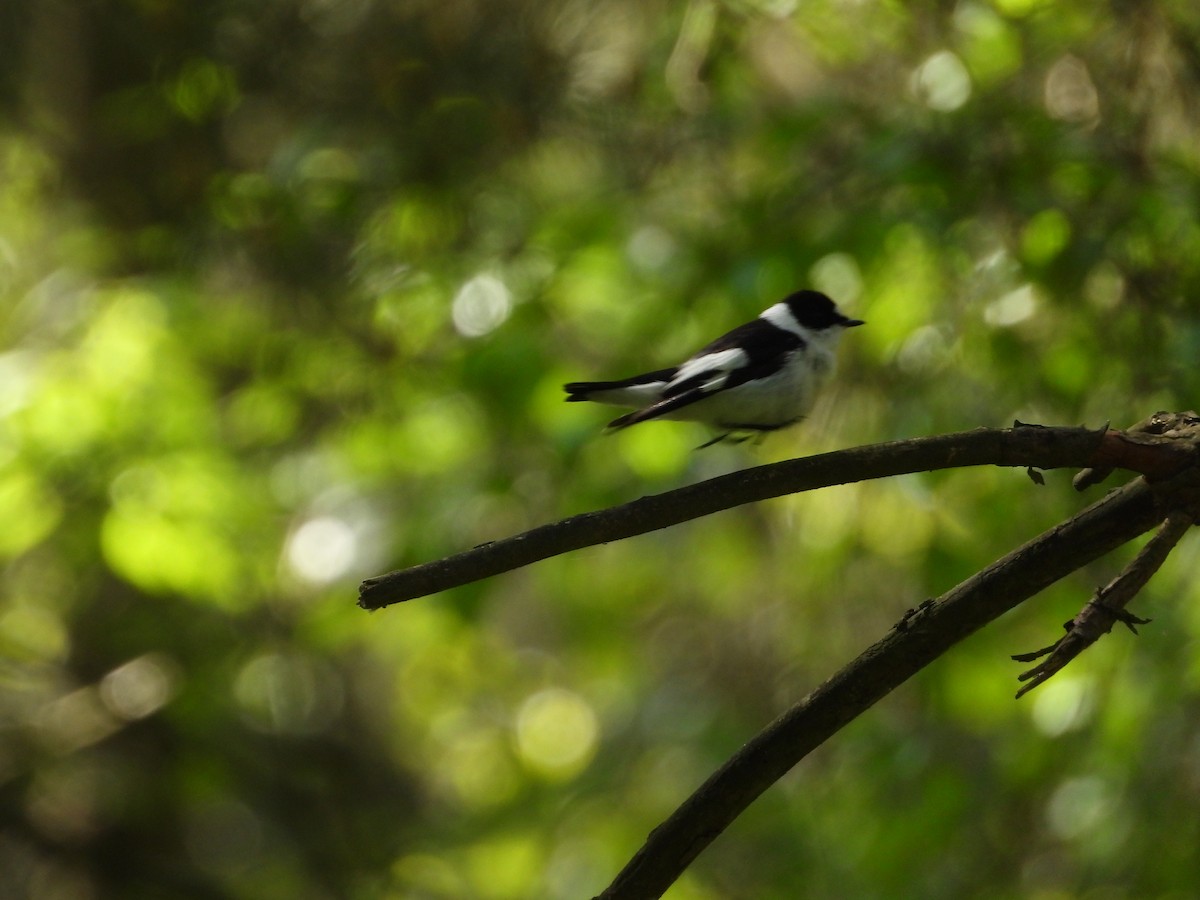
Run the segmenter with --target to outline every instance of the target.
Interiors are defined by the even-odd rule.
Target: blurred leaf
[[[552,521],[762,462],[862,443],[1011,422],[1129,423],[1158,408],[1193,408],[1200,387],[1198,23],[1190,5],[982,0],[957,4],[573,2],[185,4],[33,2],[0,20],[0,560],[0,781],[5,787],[0,895],[40,897],[574,897],[595,895],[661,819],[752,734],[918,605],[1082,506],[1066,474],[987,469],[924,475],[783,498],[577,553],[366,617],[354,604],[356,581]],[[853,725],[758,802],[672,889],[681,897],[1175,895],[1193,890],[1197,807],[1194,546],[1185,540],[1141,600],[1160,627],[1104,639],[1057,688],[1017,704],[1010,654],[1042,645],[1133,549],[1127,547],[969,640]],[[838,375],[804,424],[755,444],[691,450],[709,436],[692,423],[659,422],[605,435],[616,410],[562,402],[561,383],[669,366],[800,286],[823,290],[869,324],[846,336]]]

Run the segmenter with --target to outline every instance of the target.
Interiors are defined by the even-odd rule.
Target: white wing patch
[[[719,389],[728,378],[729,374],[745,366],[750,359],[744,350],[734,348],[704,355],[690,360],[681,365],[670,383],[675,385],[693,378],[711,373],[713,377],[703,384],[703,390],[710,391]]]
[[[781,330],[789,332],[805,339],[810,338],[810,331],[799,324],[787,303],[781,302],[772,306],[763,312],[760,317]]]

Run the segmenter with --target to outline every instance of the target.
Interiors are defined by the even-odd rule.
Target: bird
[[[678,365],[614,381],[573,382],[564,385],[567,402],[589,401],[635,409],[609,422],[608,429],[618,430],[656,419],[696,421],[716,428],[720,433],[697,450],[726,440],[741,441],[796,424],[812,409],[817,392],[834,372],[837,345],[846,329],[866,324],[841,313],[832,299],[816,290],[798,290],[766,309],[757,318],[722,335]]]

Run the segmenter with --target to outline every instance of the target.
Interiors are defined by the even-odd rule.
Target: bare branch
[[[960,640],[1055,581],[1167,519],[1150,556],[1127,577],[1129,588],[1110,585],[1106,596],[1129,599],[1158,566],[1200,508],[1200,416],[1159,413],[1138,433],[1020,425],[1011,429],[975,431],[851,449],[750,469],[601,511],[580,515],[443,559],[365,581],[360,588],[359,606],[370,610],[461,585],[564,552],[652,531],[746,503],[816,488],[914,472],[988,464],[1036,469],[1090,467],[1076,479],[1081,489],[1114,468],[1130,469],[1143,475],[988,567],[939,598],[908,612],[886,636],[748,743],[656,830],[600,899],[660,897],[694,858],[756,798],[814,748]]]
[[[681,873],[746,807],[814,748],[956,643],[1067,574],[1150,529],[1162,517],[1153,489],[1138,478],[999,560],[934,601],[906,615],[891,632],[750,741],[652,833],[643,847],[597,900],[644,900],[661,896]]]
[[[859,447],[747,469],[596,512],[585,513],[502,540],[491,542],[449,557],[368,579],[359,588],[359,606],[371,610],[449,589],[577,549],[643,534],[747,503],[824,487],[897,475],[959,467],[992,465],[1046,469],[1092,465],[1109,433],[1078,428],[1020,426],[1009,429],[986,429]],[[1148,466],[1161,468],[1159,457],[1151,457]],[[1103,461],[1122,465],[1111,453]]]
[[[1097,592],[1076,617],[1066,624],[1067,633],[1052,646],[1033,653],[1013,656],[1015,660],[1026,662],[1046,656],[1040,664],[1018,676],[1019,681],[1030,681],[1017,692],[1018,699],[1054,675],[1103,635],[1109,633],[1116,622],[1122,622],[1136,634],[1136,626],[1148,624],[1150,620],[1138,618],[1127,611],[1126,607],[1160,567],[1176,544],[1196,521],[1196,512],[1180,508],[1170,511],[1157,532],[1117,577]]]

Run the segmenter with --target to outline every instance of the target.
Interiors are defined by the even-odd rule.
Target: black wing
[[[694,355],[679,368],[679,372],[693,372],[667,386],[663,392],[663,399],[641,410],[623,416],[610,423],[610,427],[619,429],[666,415],[721,391],[729,390],[749,381],[768,377],[781,369],[791,353],[806,345],[802,338],[763,319],[755,319],[719,337]],[[741,350],[747,358],[735,369],[725,369],[718,365],[706,369],[702,364],[705,357],[713,357],[734,350]],[[725,374],[719,384],[712,384],[715,375]]]
[[[707,396],[709,392],[704,392],[697,388],[682,394],[661,400],[643,409],[622,416],[608,423],[608,427],[614,429],[621,429],[645,421],[660,417],[675,410],[689,405]]]
[[[666,387],[663,393],[664,399],[701,389],[701,393],[692,402],[718,390],[727,390],[751,380],[768,377],[781,369],[790,353],[805,346],[804,340],[792,332],[779,328],[766,320],[759,318],[734,329],[705,346],[678,369],[685,370],[706,357],[732,350],[742,350],[748,357],[744,365],[729,372],[727,377],[719,387],[706,391],[701,388],[715,374],[713,369],[699,369],[695,373]]]

